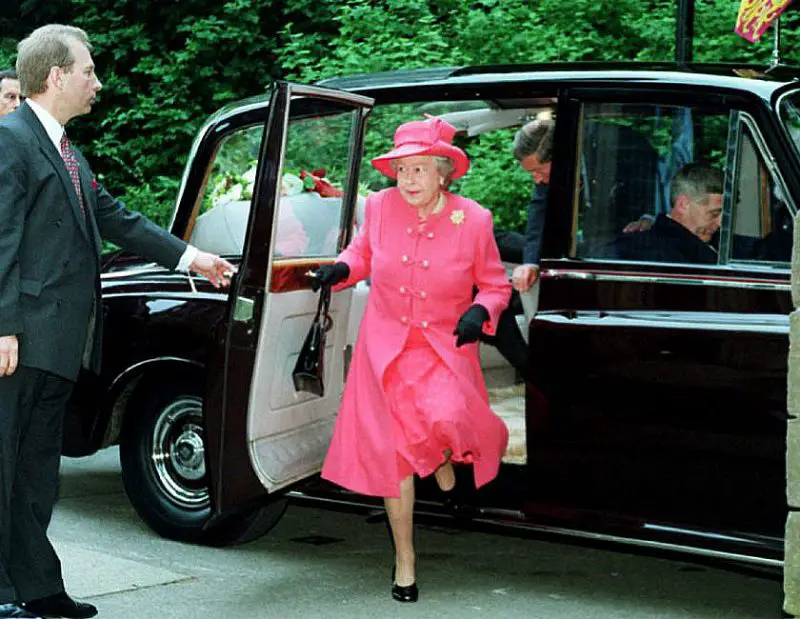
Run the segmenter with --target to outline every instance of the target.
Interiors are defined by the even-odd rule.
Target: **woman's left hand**
[[[477,342],[483,330],[483,325],[490,317],[488,310],[483,306],[479,304],[473,304],[463,313],[459,320],[453,333],[457,336],[456,343],[456,348],[465,344]]]

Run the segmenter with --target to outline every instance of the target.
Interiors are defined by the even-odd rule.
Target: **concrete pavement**
[[[635,619],[761,619],[780,616],[781,582],[677,562],[572,546],[425,526],[418,529],[420,603],[402,606],[389,598],[391,551],[384,524],[368,524],[362,516],[291,505],[285,517],[269,535],[248,545],[231,548],[206,548],[177,543],[157,537],[138,518],[123,493],[114,449],[84,460],[63,460],[62,495],[50,533],[61,553],[68,591],[99,606],[100,617],[194,619],[198,617],[277,618],[440,618]]]

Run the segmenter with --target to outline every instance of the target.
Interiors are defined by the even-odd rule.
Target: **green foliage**
[[[514,130],[503,130],[484,134],[470,144],[468,151],[471,163],[470,172],[462,179],[455,181],[450,190],[473,199],[493,212],[495,227],[524,231],[527,213],[526,208],[530,201],[532,189],[531,176],[523,171],[510,151]],[[508,153],[507,157],[498,157],[496,153]]]
[[[170,220],[180,178],[193,137],[209,113],[234,100],[264,92],[275,77],[310,82],[330,76],[421,67],[601,60],[670,61],[674,54],[676,0],[618,0],[614,2],[541,0],[186,0],[3,0],[0,10],[0,68],[14,64],[16,42],[36,27],[51,22],[71,23],[87,30],[94,45],[94,56],[104,88],[92,114],[76,120],[69,130],[112,192],[163,224]],[[508,152],[509,135],[498,133],[473,140],[469,145],[472,167],[470,174],[453,188],[492,208],[499,226],[518,227],[525,216],[519,207],[529,201],[529,181],[511,158],[497,157],[496,152]],[[755,45],[733,33],[739,3],[734,0],[696,0],[694,60],[706,62],[729,61],[767,65],[771,55],[772,39],[770,31]],[[388,182],[368,165],[368,158],[390,148],[392,133],[399,122],[420,116],[421,108],[408,104],[372,114],[365,146],[366,160],[360,181],[375,190]],[[787,11],[783,18],[783,59],[793,61],[800,49],[800,11]]]

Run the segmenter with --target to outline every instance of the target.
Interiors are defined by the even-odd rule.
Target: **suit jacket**
[[[42,369],[72,380],[76,379],[82,363],[95,372],[99,371],[102,336],[102,314],[100,292],[100,258],[102,237],[168,268],[175,268],[187,244],[163,230],[138,213],[128,211],[97,182],[86,159],[75,149],[86,215],[81,210],[77,195],[61,157],[38,118],[28,105],[23,104],[17,111],[0,119],[0,335],[18,335],[20,348],[19,359],[21,365]]]
[[[651,229],[645,232],[629,233],[620,235],[615,243],[616,254],[620,259],[681,263],[690,263],[713,264],[717,262],[717,254],[709,243],[704,242],[679,223],[660,213],[656,219]]]
[[[538,264],[540,260],[541,248],[541,243],[545,220],[547,204],[548,188],[547,184],[542,183],[535,186],[533,192],[530,205],[528,209],[525,242],[522,253],[522,264]]]

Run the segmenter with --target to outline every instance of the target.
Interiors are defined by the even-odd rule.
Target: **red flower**
[[[324,178],[327,170],[319,169],[310,173],[304,170],[299,174],[302,179],[309,177],[313,181],[314,185],[313,191],[317,193],[322,197],[341,197],[343,194],[342,190],[335,187]]]
[[[96,192],[98,187],[98,184],[95,176],[92,179],[92,190]]]

